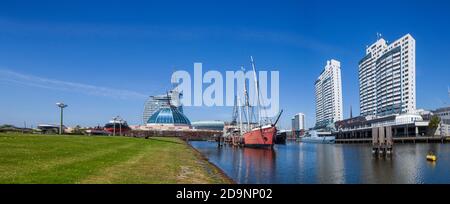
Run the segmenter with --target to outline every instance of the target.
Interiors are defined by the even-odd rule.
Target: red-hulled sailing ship
[[[265,148],[272,148],[275,142],[275,138],[277,133],[276,125],[282,113],[282,110],[278,115],[276,121],[273,123],[269,122],[269,123],[262,125],[261,121],[260,98],[259,84],[256,72],[255,64],[252,56],[251,58],[251,62],[254,74],[254,79],[256,91],[257,99],[258,123],[252,126],[250,121],[251,117],[249,113],[250,106],[246,86],[244,91],[245,97],[245,103],[247,119],[247,127],[246,131],[243,131],[242,121],[242,117],[240,114],[240,128],[244,146],[248,147]]]

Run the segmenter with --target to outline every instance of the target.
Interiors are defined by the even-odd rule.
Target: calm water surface
[[[191,142],[191,145],[202,153],[213,163],[222,169],[226,174],[239,183],[348,183],[450,183],[450,144],[395,144],[394,153],[391,158],[376,158],[371,155],[371,146],[367,144],[321,144],[299,143],[292,142],[285,145],[276,145],[273,150],[263,149],[224,147],[218,148],[215,142]],[[425,159],[426,155],[431,149],[438,157],[438,162],[430,162]]]

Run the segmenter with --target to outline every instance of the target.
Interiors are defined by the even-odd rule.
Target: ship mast
[[[247,125],[247,131],[250,131],[251,130],[250,123],[251,117],[250,119],[249,109],[250,107],[248,94],[247,90],[247,86],[244,80],[244,89],[245,105],[246,109]],[[243,69],[245,68],[241,67],[242,70],[245,70]]]
[[[254,61],[252,56],[250,56],[251,60],[252,67],[254,74],[254,80],[256,91],[257,99],[258,121],[258,125],[261,126],[261,115],[260,104],[259,87],[259,83],[257,78],[257,74]]]
[[[241,104],[239,96],[237,98],[238,107],[236,108],[238,108],[239,116],[239,128],[240,134],[242,137],[242,130],[243,132],[242,127],[243,129],[242,120],[242,115]]]

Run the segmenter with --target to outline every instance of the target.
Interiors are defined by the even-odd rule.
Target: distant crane
[[[238,112],[239,111],[238,108],[237,100],[237,96],[235,96],[234,101],[233,114],[232,116],[231,125],[235,125],[237,124]]]

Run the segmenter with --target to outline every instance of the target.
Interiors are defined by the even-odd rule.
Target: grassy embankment
[[[187,145],[184,141],[174,138],[162,138],[144,139],[121,137],[93,136],[70,136],[48,135],[35,135],[11,133],[0,133],[0,183],[107,183],[167,183],[172,184],[181,183],[185,184],[196,183],[227,183],[231,182],[219,170],[203,159],[200,154]]]

